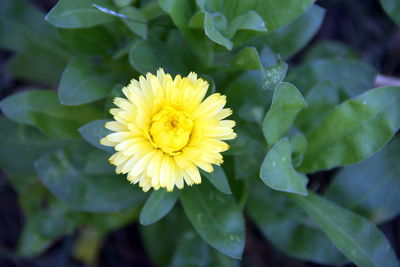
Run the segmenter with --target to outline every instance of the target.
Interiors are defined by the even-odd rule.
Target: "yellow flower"
[[[115,120],[105,124],[106,128],[114,132],[102,139],[101,144],[114,147],[117,152],[110,157],[109,162],[116,166],[116,172],[126,174],[129,181],[138,185],[146,192],[152,187],[156,190],[163,187],[172,192],[175,186],[182,190],[185,182],[189,185],[202,183],[198,167],[207,172],[213,172],[213,164],[219,165],[224,162],[221,153],[230,147],[222,140],[234,139],[236,135],[232,128],[236,125],[233,120],[223,120],[233,112],[225,107],[226,97],[218,93],[213,94],[204,100],[208,87],[208,83],[202,79],[197,78],[197,74],[192,72],[186,77],[177,76],[173,79],[170,74],[165,74],[163,69],[159,69],[156,76],[148,72],[146,77],[141,76],[138,81],[133,79],[130,84],[122,89],[126,98],[114,98],[114,104],[119,107],[109,110]]]

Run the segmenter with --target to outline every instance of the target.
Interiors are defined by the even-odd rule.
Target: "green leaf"
[[[59,28],[58,31],[61,37],[66,44],[74,51],[87,55],[105,55],[103,56],[111,55],[114,49],[116,49],[117,45],[116,39],[113,36],[105,27],[101,26],[93,26],[95,27],[76,29],[67,29]]]
[[[237,138],[231,141],[227,141],[230,146],[229,150],[223,153],[224,156],[229,155],[238,155],[249,154],[253,153],[258,150],[262,150],[262,145],[256,140],[241,132],[237,130],[234,131],[238,133],[238,134]]]
[[[300,170],[304,172],[315,172],[321,170],[326,170],[338,166],[353,164],[369,157],[381,149],[393,136],[400,127],[400,87],[393,87],[389,86],[371,90],[353,99],[347,101],[337,106],[328,114],[324,118],[321,123],[307,134],[308,144],[308,148],[302,164]]]
[[[195,229],[206,242],[221,252],[233,258],[240,259],[244,248],[244,221],[243,216],[240,210],[232,196],[223,194],[217,191],[204,180],[202,184],[194,186],[193,188],[188,188],[182,192],[181,200],[185,213]]]
[[[372,157],[356,165],[341,169],[327,189],[325,196],[339,205],[362,215],[378,224],[386,222],[396,217],[400,212],[400,208],[398,204],[400,201],[400,197],[398,193],[400,190],[400,164],[400,137],[395,137],[391,142],[387,144],[383,150]]]
[[[22,52],[23,51],[27,51],[31,48],[37,46],[42,42],[43,46],[56,48],[54,43],[56,40],[55,30],[43,20],[43,13],[31,3],[23,0],[5,0],[1,2],[0,27],[0,47],[14,51]],[[49,39],[42,39],[46,37]]]
[[[65,141],[54,140],[47,137],[34,128],[32,127],[12,122],[3,117],[0,117],[0,166],[2,170],[8,177],[14,189],[19,193],[25,192],[25,190],[30,188],[30,186],[38,181],[33,164],[34,161],[45,153],[65,145]]]
[[[284,59],[289,58],[295,54],[303,48],[312,38],[316,34],[320,27],[322,23],[325,14],[325,10],[317,5],[312,5],[308,10],[308,11],[287,26],[278,29],[260,38],[263,43],[263,45],[267,44],[274,52],[281,55]]]
[[[59,238],[67,234],[71,234],[78,224],[73,220],[71,220],[73,213],[70,208],[51,196],[49,194],[39,183],[34,186],[31,186],[27,191],[19,195],[19,202],[23,208],[26,221],[23,227],[22,233],[18,242],[17,252],[20,256],[27,257],[33,257],[38,256],[48,248]],[[47,203],[44,207],[43,203]]]
[[[54,87],[57,86],[63,70],[67,62],[67,61],[58,57],[54,57],[48,52],[43,49],[33,49],[28,52],[24,52],[16,54],[7,64],[6,69],[13,77],[37,83]],[[34,64],[35,68],[30,67]]]
[[[357,266],[398,266],[398,262],[395,254],[389,242],[386,238],[374,224],[364,218],[338,206],[319,196],[310,192],[307,197],[294,197],[295,200],[321,228],[342,253],[354,262]]]
[[[140,209],[140,205],[133,205],[133,206],[118,212],[81,212],[73,211],[76,215],[74,219],[75,219],[79,225],[85,224],[89,225],[101,234],[106,234],[110,231],[116,230],[124,226],[137,221],[139,215]]]
[[[271,103],[272,97],[272,92],[268,90],[263,90],[263,85],[261,77],[259,71],[247,71],[233,78],[232,81],[225,87],[227,88],[224,92],[227,96],[227,101],[229,105],[235,112],[233,114],[234,117],[237,113],[241,109],[246,106],[250,107],[246,111],[241,118],[246,121],[251,121],[253,122],[256,117],[257,121],[260,113],[262,121],[265,107]],[[242,97],[245,92],[246,97]],[[261,108],[262,112],[259,112]]]
[[[131,6],[127,6],[119,10],[120,13],[132,19],[133,20],[123,19],[123,21],[133,33],[143,38],[146,38],[147,34],[147,23],[146,19],[140,10],[135,8]]]
[[[86,141],[93,146],[109,153],[113,153],[115,152],[114,148],[106,146],[101,145],[100,143],[100,139],[113,132],[105,128],[105,123],[110,120],[96,120],[83,125],[80,129],[79,127],[79,131],[84,140]]]
[[[183,213],[179,207],[176,207],[165,217],[161,220],[153,224],[146,226],[139,226],[144,245],[145,245],[146,251],[154,263],[158,266],[168,266],[171,261],[178,246],[182,236],[184,232],[182,229],[187,229],[188,225],[187,219],[184,217]],[[166,229],[170,229],[167,232]]]
[[[212,261],[210,266],[227,267],[239,267],[240,265],[240,261],[235,259],[233,259],[213,249],[213,250],[209,251],[211,252],[211,259]]]
[[[47,85],[54,86],[58,83],[62,70],[69,59],[70,55],[60,41],[54,28],[49,25],[43,18],[43,13],[30,2],[22,0],[3,0],[1,4],[0,27],[0,47],[13,51],[21,53],[16,55],[8,65],[8,70],[17,77]]]
[[[353,97],[362,93],[373,86],[376,74],[376,70],[362,61],[354,59],[342,58],[329,58],[327,59],[320,59],[301,65],[298,67],[290,69],[286,80],[294,84],[305,94],[312,88],[319,83],[329,81],[333,83],[341,92],[343,94],[343,98]]]
[[[54,28],[44,21],[42,12],[37,9],[32,3],[22,0],[4,0],[1,5],[0,26],[0,47],[11,51],[18,52],[7,64],[7,71],[11,73],[14,77],[53,87],[57,85],[59,78],[66,63],[71,56],[61,43]]]
[[[257,12],[265,22],[260,28],[265,28],[271,31],[286,25],[293,21],[302,14],[310,7],[314,0],[305,0],[301,1],[291,0],[284,0],[277,2],[273,0],[249,0],[244,2],[239,0],[233,0],[228,2],[223,0],[204,0],[200,1],[196,1],[201,10],[205,10],[211,13],[219,13],[226,17],[229,21],[233,20],[237,17],[242,15],[251,10]]]
[[[140,223],[143,225],[147,225],[152,224],[158,221],[168,214],[175,204],[179,197],[180,193],[177,189],[172,192],[168,192],[164,189],[160,189],[152,192],[150,196],[147,200],[141,211],[140,216]]]
[[[96,25],[110,22],[114,20],[114,17],[103,13],[93,7],[93,3],[102,6],[109,6],[106,0],[59,0],[57,4],[53,7],[47,15],[45,19],[53,25],[60,28],[79,28],[90,27]]]
[[[180,239],[170,266],[177,267],[199,267],[203,266],[205,267],[210,266],[210,250],[206,243],[192,230],[187,229],[182,235]]]
[[[270,31],[277,29],[283,26],[287,25],[293,21],[302,14],[313,4],[314,0],[305,0],[301,1],[295,0],[283,0],[279,1],[271,0],[260,0],[251,2],[255,2],[254,8],[263,18],[266,24],[267,29]]]
[[[125,87],[124,85],[120,84],[116,84],[112,89],[106,99],[104,107],[104,113],[105,117],[113,118],[112,117],[112,115],[110,113],[110,109],[115,108],[115,104],[113,102],[116,96],[117,97],[125,97],[122,91],[122,88]]]
[[[68,146],[64,149],[47,154],[43,156],[35,162],[35,167],[43,184],[58,198],[73,208],[78,210],[96,212],[108,212],[121,210],[142,202],[144,195],[137,186],[131,185],[124,176],[117,176],[112,166],[107,163],[108,154],[99,150],[94,150],[90,147],[82,143],[76,143]]]
[[[262,65],[257,51],[256,48],[252,47],[246,47],[242,49],[233,57],[232,63],[230,67],[234,70],[256,70],[260,69]]]
[[[79,137],[77,129],[85,123],[101,116],[101,114],[97,110],[90,106],[70,107],[66,107],[59,104],[56,93],[54,91],[44,90],[33,90],[11,95],[0,102],[0,107],[5,116],[10,119],[19,123],[31,125],[36,127],[49,136],[57,138],[74,138]]]
[[[240,4],[235,5],[237,1],[231,1],[228,3],[221,3],[218,1],[197,1],[198,6],[200,7],[200,11],[193,16],[189,22],[189,27],[204,29],[206,35],[214,42],[225,47],[229,50],[231,50],[233,46],[232,40],[235,40],[236,45],[240,44],[251,37],[253,33],[248,33],[249,31],[254,32],[263,32],[267,31],[263,18],[255,11],[248,8],[244,8],[239,7]],[[243,30],[247,30],[245,34],[239,35]]]
[[[398,1],[394,0],[380,0],[382,6],[386,12],[399,26],[400,24],[400,4]]]
[[[277,85],[283,81],[286,75],[288,68],[288,64],[282,61],[279,61],[276,65],[263,68],[261,70],[263,81],[264,82],[263,87],[264,89],[273,90],[277,87]]]
[[[263,122],[263,132],[266,139],[269,145],[271,146],[277,142],[281,137],[283,137],[293,124],[294,121],[298,113],[307,106],[307,104],[301,94],[296,88],[296,87],[289,83],[280,83],[276,88],[273,97],[271,106],[266,115]]]
[[[306,185],[308,180],[306,176],[296,172],[292,165],[292,158],[291,144],[287,138],[283,138],[276,143],[267,154],[262,164],[260,171],[260,177],[265,184],[275,190],[293,193],[303,195],[307,195],[307,189]]]
[[[327,40],[318,41],[309,48],[304,57],[304,62],[308,62],[319,59],[324,58],[338,58],[336,57],[344,58],[348,58],[359,59],[360,57],[357,51],[356,51],[351,47],[346,44],[337,41]]]
[[[314,127],[319,125],[326,114],[334,108],[340,101],[338,92],[335,86],[330,81],[326,81],[319,84],[309,90],[305,98],[307,102],[308,106],[299,113],[296,119],[296,125],[300,128],[302,132],[306,133],[313,129]]]
[[[107,68],[102,66],[97,66],[87,61],[77,58],[73,58],[68,64],[61,78],[59,89],[59,96],[60,102],[64,105],[78,105],[92,102],[106,97],[118,80],[118,76]]]
[[[244,13],[233,18],[229,24],[229,26],[227,30],[227,35],[231,38],[235,35],[237,31],[242,30],[248,30],[260,32],[266,32],[267,30],[265,23],[263,19],[256,11],[252,10],[251,10]]]
[[[194,6],[191,1],[183,0],[160,0],[158,1],[161,7],[165,12],[171,16],[171,18],[176,26],[180,29],[184,29],[188,27],[188,23],[191,16],[193,14]]]
[[[142,74],[146,74],[147,72],[154,73],[161,67],[164,71],[173,75],[185,73],[186,68],[181,62],[178,55],[179,51],[174,51],[161,42],[140,40],[133,45],[129,53],[129,59],[132,66]]]
[[[131,5],[135,3],[137,1],[135,0],[113,0],[114,4],[119,7],[123,7]]]
[[[250,191],[248,197],[246,208],[251,219],[261,231],[264,236],[277,248],[290,256],[300,259],[314,262],[322,264],[341,265],[346,262],[345,257],[341,254],[324,234],[319,227],[309,220],[304,212],[283,193],[269,189],[261,184],[261,182],[257,182],[249,186]]]
[[[214,170],[214,171],[210,173],[203,171],[201,172],[203,176],[207,178],[210,183],[217,189],[221,192],[225,194],[232,194],[229,184],[228,180],[222,167],[218,166],[213,166]]]
[[[290,142],[292,150],[292,163],[294,167],[299,167],[303,161],[304,155],[307,149],[307,140],[305,136],[302,134],[298,133],[292,136],[291,137]]]
[[[223,35],[217,28],[215,17],[211,14],[207,12],[203,11],[204,15],[204,29],[205,33],[211,40],[220,45],[225,47],[226,49],[231,50],[233,46],[233,45],[232,41]]]

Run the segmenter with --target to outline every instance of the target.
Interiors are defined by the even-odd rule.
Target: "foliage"
[[[19,92],[2,100],[0,106],[4,115],[0,120],[0,164],[18,194],[26,219],[18,248],[19,255],[32,257],[40,254],[59,238],[81,229],[92,229],[100,241],[110,231],[132,222],[139,222],[142,239],[150,256],[158,266],[236,266],[242,257],[246,239],[245,218],[257,225],[265,238],[285,254],[298,259],[324,264],[338,265],[351,261],[360,266],[397,266],[398,262],[390,243],[377,226],[399,215],[399,140],[396,134],[400,127],[400,88],[393,86],[372,88],[377,71],[359,58],[353,50],[340,43],[326,41],[315,44],[297,66],[288,66],[287,62],[310,42],[323,22],[325,11],[311,0],[253,0],[249,1],[197,0],[153,0],[143,1],[121,0],[60,0],[46,16],[25,0],[3,0],[0,5],[0,47],[16,53],[7,65],[7,71],[17,78],[37,85],[35,89]],[[114,150],[99,144],[99,140],[110,132],[104,127],[114,97],[121,95],[121,87],[141,75],[155,71],[162,66],[168,73],[186,75],[193,70],[210,83],[210,92],[220,92],[227,95],[229,105],[233,110],[238,138],[230,142],[231,149],[224,154],[225,163],[210,174],[204,172],[202,184],[169,193],[163,190],[144,193],[114,172],[106,160]],[[325,193],[319,194],[308,182],[308,174],[340,167]],[[382,5],[395,22],[400,22],[399,3],[393,0],[381,0]],[[88,263],[96,260],[82,255]]]

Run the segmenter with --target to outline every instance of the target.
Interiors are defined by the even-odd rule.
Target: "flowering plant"
[[[0,119],[0,164],[16,192],[26,219],[16,253],[29,258],[40,255],[62,236],[73,236],[76,258],[93,265],[97,261],[102,242],[110,231],[132,224],[139,228],[142,241],[152,262],[160,266],[239,266],[240,260],[256,262],[252,239],[268,240],[285,257],[322,264],[339,265],[352,262],[360,266],[397,266],[396,252],[378,226],[398,216],[400,196],[399,166],[400,142],[397,133],[400,127],[400,87],[388,83],[377,87],[377,70],[368,64],[351,48],[338,42],[320,41],[307,46],[322,24],[326,11],[311,0],[260,1],[186,0],[61,0],[45,15],[25,0],[1,0],[0,47],[15,52],[6,69],[23,85],[34,85],[34,90],[25,90],[28,86],[2,100],[0,105],[3,115]],[[400,22],[399,11],[389,1],[381,0],[383,7],[396,23]]]

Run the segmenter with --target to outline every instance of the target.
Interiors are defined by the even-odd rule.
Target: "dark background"
[[[318,34],[306,48],[288,63],[294,64],[300,61],[308,47],[320,40],[336,40],[346,43],[359,52],[363,59],[376,68],[381,74],[400,78],[400,30],[382,9],[378,0],[325,0],[316,2],[327,10],[323,24]],[[24,216],[17,202],[17,196],[4,174],[0,172],[0,266],[84,266],[84,264],[72,258],[73,244],[76,234],[62,238],[58,241],[40,257],[32,259],[23,259],[16,256],[13,252],[15,248],[24,223]],[[143,247],[140,237],[137,224],[131,224],[108,235],[100,252],[99,266],[153,266]],[[242,266],[323,266],[315,264],[294,260],[286,256],[271,246],[248,220],[246,247]],[[12,89],[25,85],[22,81],[15,80],[4,71],[5,64],[12,54],[6,51],[0,51],[0,99],[14,93]],[[385,224],[381,228],[392,243],[397,254],[400,255],[400,217]],[[46,12],[57,2],[51,0],[30,0]],[[318,174],[318,176],[330,176],[330,172]]]

